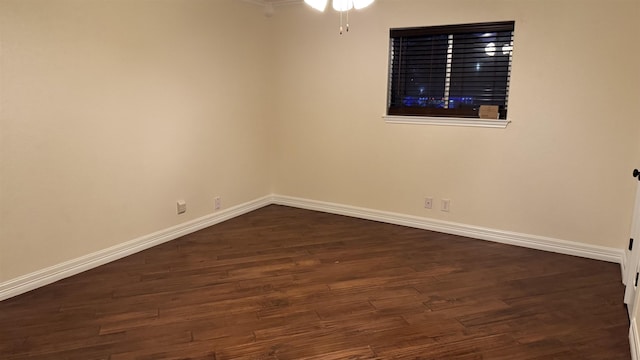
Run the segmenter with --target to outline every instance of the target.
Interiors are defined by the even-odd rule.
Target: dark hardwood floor
[[[0,303],[0,359],[14,359],[274,359],[630,359],[627,316],[622,302],[623,292],[619,265],[346,217],[279,206],[270,206]]]

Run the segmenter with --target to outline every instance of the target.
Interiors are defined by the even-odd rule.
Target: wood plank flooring
[[[627,316],[622,303],[623,293],[619,265],[323,213],[272,205],[170,242],[5,301],[0,302],[0,359],[13,359],[268,359],[272,360],[305,359],[630,359]]]

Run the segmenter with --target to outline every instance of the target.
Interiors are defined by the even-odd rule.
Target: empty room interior
[[[638,359],[637,290],[639,256],[632,240],[640,230],[640,196],[636,198],[640,161],[640,0],[377,0],[361,9],[319,11],[302,0],[0,0],[0,359]],[[392,115],[394,61],[400,61],[393,32],[406,34],[416,28],[451,29],[450,25],[512,23],[512,42],[489,47],[483,55],[508,59],[508,91],[499,118]]]

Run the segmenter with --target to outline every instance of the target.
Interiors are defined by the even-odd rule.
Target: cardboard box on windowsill
[[[479,109],[479,118],[484,119],[498,119],[499,115],[499,106],[491,105],[481,105]]]

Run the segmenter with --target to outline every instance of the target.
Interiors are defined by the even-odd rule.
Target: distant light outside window
[[[478,118],[481,105],[498,106],[498,119],[506,119],[513,44],[514,21],[502,22],[396,29],[390,29],[390,57],[388,115],[471,118]]]

